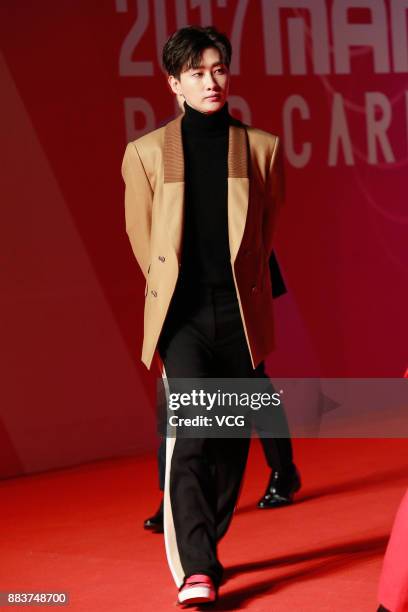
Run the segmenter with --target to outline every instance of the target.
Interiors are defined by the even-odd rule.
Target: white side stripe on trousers
[[[185,573],[182,567],[178,550],[170,497],[170,477],[171,463],[175,442],[175,427],[173,437],[166,436],[166,464],[164,494],[164,537],[167,560],[176,585],[180,588],[183,584]],[[167,407],[169,399],[169,386],[163,362],[161,365],[163,382],[164,383],[166,398],[166,417],[167,415]],[[166,426],[166,434],[167,432],[167,424]]]

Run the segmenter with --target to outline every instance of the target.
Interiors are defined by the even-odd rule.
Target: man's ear
[[[168,82],[171,89],[175,94],[181,94],[181,89],[179,81],[172,75],[169,75],[168,78]]]

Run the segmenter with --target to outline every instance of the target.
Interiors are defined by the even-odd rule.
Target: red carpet
[[[269,511],[256,510],[255,503],[265,487],[268,474],[259,443],[254,440],[239,506],[229,532],[220,545],[220,556],[227,574],[216,610],[335,612],[375,612],[377,605],[376,593],[382,559],[396,510],[408,484],[408,456],[406,440],[296,440],[294,444],[296,461],[301,470],[304,485],[292,507]],[[0,591],[69,592],[70,604],[63,609],[104,612],[175,610],[176,590],[166,563],[162,536],[143,532],[142,520],[155,510],[160,498],[157,488],[155,456],[99,462],[60,471],[2,481],[0,515],[2,529]]]

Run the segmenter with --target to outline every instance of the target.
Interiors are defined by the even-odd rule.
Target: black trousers
[[[281,472],[289,471],[293,466],[293,450],[285,413],[283,408],[276,407],[276,411],[281,413],[279,417],[281,424],[280,429],[287,431],[287,437],[274,438],[261,436],[260,439],[267,464],[271,470]],[[164,334],[159,344],[165,352],[169,337],[174,333],[176,329],[183,325],[183,313],[188,317],[190,308],[195,309],[194,302],[190,297],[188,291],[179,287],[177,291],[178,303],[173,305],[166,322]],[[160,392],[160,400],[157,407],[158,411],[158,432],[161,438],[157,453],[159,489],[164,492],[166,465],[166,437],[162,434],[166,427],[166,421],[167,415],[164,385]],[[223,294],[228,301],[228,291],[215,291],[218,301]],[[209,290],[200,289],[205,300],[209,298]],[[263,365],[259,367],[256,375],[265,376]],[[236,301],[235,289],[231,298],[233,305]],[[214,377],[220,376],[213,367]],[[181,308],[177,317],[175,312],[176,308]],[[254,427],[256,431],[258,422],[254,419]],[[171,331],[177,318],[179,323]],[[246,350],[246,344],[239,350]],[[168,368],[173,368],[173,364],[169,364]],[[190,363],[192,372],[194,367]],[[235,309],[238,305],[236,302]]]
[[[180,587],[186,577],[196,573],[203,573],[211,576],[216,584],[220,583],[223,570],[217,556],[217,543],[227,530],[236,504],[247,459],[250,440],[246,438],[177,438],[166,438],[167,449],[164,506],[164,527],[167,558],[176,583]],[[179,285],[176,289],[160,338],[158,347],[171,393],[172,389],[171,378],[245,378],[266,377],[263,363],[253,369],[242,323],[235,289],[220,289],[196,286],[195,288]]]

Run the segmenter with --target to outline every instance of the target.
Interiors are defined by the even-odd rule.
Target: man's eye
[[[201,73],[194,73],[193,76],[197,76],[201,75]]]
[[[220,68],[215,71],[223,73],[224,71],[224,69],[222,68]]]

